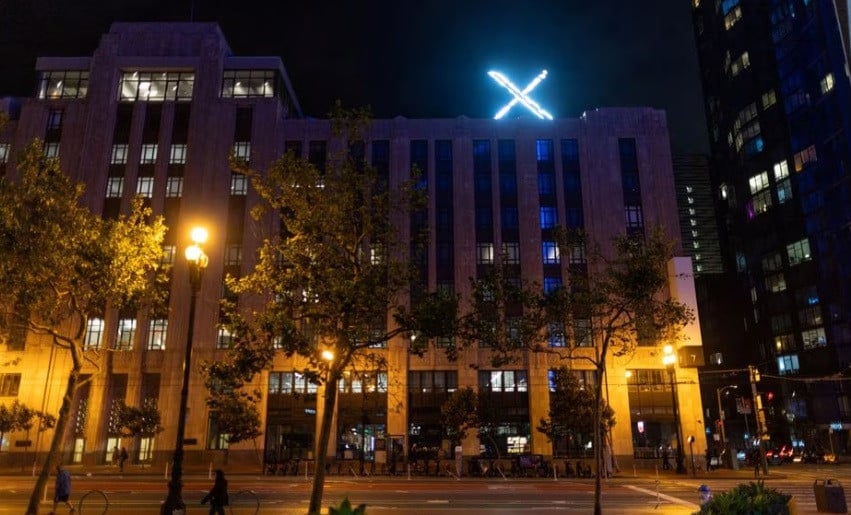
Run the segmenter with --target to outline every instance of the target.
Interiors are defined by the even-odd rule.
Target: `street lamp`
[[[189,271],[190,295],[189,317],[185,350],[177,432],[174,453],[171,479],[168,484],[168,495],[161,509],[161,515],[183,514],[185,510],[185,504],[182,498],[183,451],[188,395],[189,378],[197,296],[200,288],[204,271],[208,264],[208,257],[203,251],[201,246],[206,240],[208,235],[207,230],[201,227],[192,228],[190,235],[193,244],[187,247],[185,253]]]
[[[738,385],[728,385],[716,389],[717,404],[719,413],[720,435],[720,439],[722,451],[722,455],[724,458],[724,466],[727,466],[729,452],[727,454],[725,427],[725,413],[722,406],[721,399],[721,393],[728,389],[737,389]]]
[[[684,458],[683,454],[681,433],[675,382],[675,371],[676,357],[673,352],[672,345],[665,345],[664,350],[663,363],[668,370],[670,381],[675,429],[677,445],[676,462],[676,473],[681,474],[685,474],[686,470],[684,466]]]

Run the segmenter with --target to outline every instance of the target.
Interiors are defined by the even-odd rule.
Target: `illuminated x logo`
[[[547,71],[543,70],[540,74],[533,79],[522,91],[500,72],[494,71],[489,71],[488,75],[511,94],[514,98],[499,111],[495,114],[494,119],[501,119],[515,104],[520,103],[539,118],[544,119],[552,120],[553,116],[545,110],[536,102],[527,95],[536,88],[547,75]]]

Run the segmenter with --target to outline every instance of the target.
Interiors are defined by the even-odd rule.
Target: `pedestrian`
[[[712,459],[713,455],[712,451],[710,447],[707,447],[705,454],[706,468],[707,471],[712,471]]]
[[[214,485],[206,496],[201,500],[201,504],[205,504],[210,501],[210,506],[209,515],[217,514],[220,515],[225,515],[224,506],[228,506],[229,502],[227,488],[227,480],[225,479],[224,472],[220,469],[216,469],[215,474]]]
[[[666,445],[662,450],[662,466],[663,470],[670,470],[669,453],[670,455],[669,449]]]
[[[67,470],[63,469],[61,465],[56,465],[56,473],[54,499],[53,508],[50,513],[51,515],[55,514],[57,507],[60,502],[64,503],[66,507],[68,507],[71,513],[75,512],[73,505],[68,501],[71,494],[71,478],[70,474]]]
[[[120,451],[118,445],[115,445],[111,457],[111,462],[113,466],[117,466],[120,456]]]
[[[124,464],[125,462],[128,458],[128,454],[126,450],[126,448],[122,447],[120,453],[119,460],[118,458],[119,466],[119,472],[123,472],[124,468]]]

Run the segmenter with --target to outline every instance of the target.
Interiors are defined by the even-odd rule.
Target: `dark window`
[[[18,396],[21,379],[21,374],[13,374],[8,373],[4,374],[0,374],[0,397],[14,397]]]

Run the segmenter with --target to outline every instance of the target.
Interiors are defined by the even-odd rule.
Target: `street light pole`
[[[208,257],[199,246],[207,239],[207,231],[202,228],[194,228],[191,233],[193,244],[188,247],[185,252],[189,270],[189,280],[191,292],[189,310],[189,316],[183,368],[181,393],[177,431],[174,453],[171,479],[168,484],[168,495],[161,509],[161,515],[170,515],[183,514],[185,510],[185,504],[182,498],[183,451],[188,399],[188,390],[193,339],[197,295],[200,289],[203,274],[208,262]]]
[[[716,388],[717,405],[719,413],[720,431],[720,437],[721,447],[723,451],[727,451],[726,444],[725,421],[725,413],[721,401],[721,393],[728,389],[737,389],[738,385],[727,385],[727,386]],[[722,455],[725,457],[723,466],[727,466],[727,455],[731,453],[722,452]]]
[[[683,440],[681,435],[680,420],[678,408],[678,403],[676,394],[675,373],[675,368],[676,358],[673,353],[673,348],[667,344],[664,348],[663,364],[668,368],[671,389],[673,413],[674,418],[677,447],[677,451],[675,460],[676,464],[676,473],[683,474],[687,472],[684,464],[684,460],[682,444]]]

